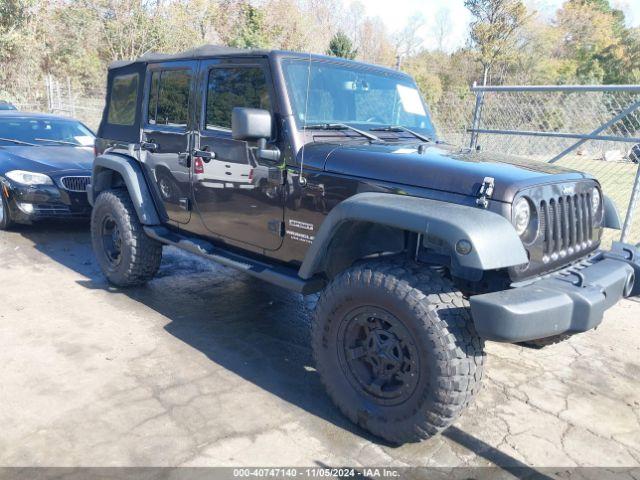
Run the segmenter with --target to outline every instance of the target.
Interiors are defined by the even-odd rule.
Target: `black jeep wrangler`
[[[597,327],[605,311],[624,297],[640,294],[640,248],[616,243],[610,252],[598,249],[604,228],[620,229],[619,215],[594,178],[582,173],[485,152],[459,150],[438,141],[427,109],[412,78],[395,70],[334,58],[280,51],[249,51],[209,46],[176,55],[149,55],[134,61],[116,63],[109,68],[106,103],[88,195],[93,207],[91,230],[93,246],[101,268],[112,283],[122,287],[140,285],[152,279],[160,265],[163,245],[172,245],[302,294],[320,293],[311,330],[317,369],[332,399],[348,418],[370,431],[392,442],[416,441],[440,432],[455,420],[479,391],[485,358],[484,341],[545,343]]]

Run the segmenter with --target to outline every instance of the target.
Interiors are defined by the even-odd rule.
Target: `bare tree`
[[[442,8],[438,10],[435,16],[435,36],[437,48],[441,52],[445,50],[445,44],[451,32],[452,28],[452,24],[450,10],[447,8]]]
[[[398,67],[400,66],[400,62],[403,57],[415,55],[420,49],[424,41],[420,35],[420,31],[425,25],[425,19],[423,15],[419,14],[414,14],[409,20],[405,27],[395,35],[395,43],[398,60]]]

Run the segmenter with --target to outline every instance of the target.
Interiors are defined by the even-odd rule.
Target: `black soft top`
[[[259,56],[264,57],[285,57],[310,58],[316,60],[328,60],[335,62],[364,66],[386,71],[394,74],[398,76],[406,76],[406,74],[397,70],[378,65],[335,57],[323,55],[281,50],[250,49],[246,49],[215,45],[204,45],[186,51],[173,54],[167,54],[151,52],[144,55],[134,60],[115,61],[109,65],[109,70],[114,70],[133,65],[140,64],[145,64],[172,61],[205,59],[210,57],[231,56],[236,57],[240,56],[253,57]]]
[[[152,52],[144,55],[134,60],[117,61],[110,64],[108,69],[115,69],[130,65],[134,63],[151,63],[175,60],[189,60],[219,56],[267,56],[272,51],[266,50],[259,50],[245,49],[215,45],[205,45],[175,54],[165,54]]]

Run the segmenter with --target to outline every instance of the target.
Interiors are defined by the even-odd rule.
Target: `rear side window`
[[[233,108],[238,107],[257,108],[271,111],[271,103],[265,74],[263,69],[256,67],[226,67],[213,69],[209,72],[206,111],[206,128],[220,129],[231,129],[231,118]]]
[[[189,98],[191,80],[192,74],[190,69],[182,69],[180,70],[175,70],[153,71],[151,79],[151,85],[148,108],[148,122],[151,124],[177,126],[186,126],[188,122]]]
[[[122,75],[114,77],[112,84],[107,122],[114,125],[131,126],[135,123],[139,77],[139,73],[131,73],[133,74]]]

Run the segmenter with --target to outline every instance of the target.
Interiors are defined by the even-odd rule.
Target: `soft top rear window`
[[[127,126],[133,126],[136,119],[136,113],[139,78],[139,73],[131,73],[129,74],[115,76],[113,80],[107,120],[108,124]]]

